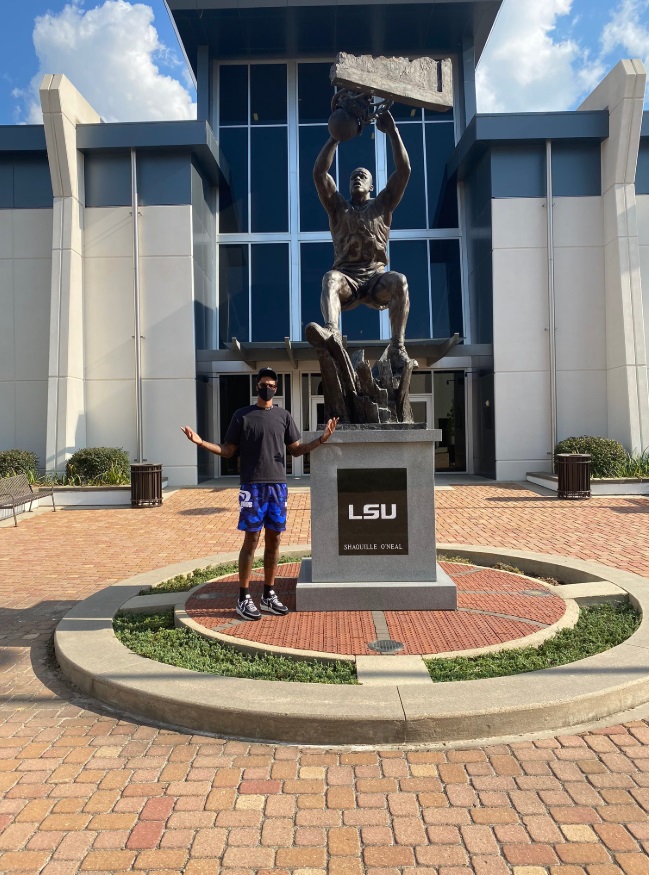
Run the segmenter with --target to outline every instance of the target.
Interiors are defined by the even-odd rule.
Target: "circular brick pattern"
[[[458,608],[457,612],[439,611],[384,612],[390,638],[404,644],[403,655],[438,654],[500,645],[526,638],[559,622],[565,614],[566,602],[547,587],[528,578],[503,571],[462,564],[445,562],[441,565],[458,586]],[[288,563],[280,566],[275,588],[280,598],[290,609],[285,617],[263,615],[261,620],[252,623],[238,620],[234,611],[238,590],[237,576],[233,575],[204,585],[186,601],[186,614],[197,624],[220,634],[259,645],[348,656],[373,654],[368,644],[378,638],[372,611],[322,612],[295,612],[295,590],[300,563]],[[263,581],[263,570],[253,573],[250,592],[258,603]]]

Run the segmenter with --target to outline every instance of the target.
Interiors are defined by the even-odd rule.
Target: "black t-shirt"
[[[225,435],[224,442],[236,445],[240,452],[240,478],[242,484],[255,483],[286,483],[284,447],[299,440],[301,435],[290,413],[281,407],[261,408],[254,404],[236,411]]]

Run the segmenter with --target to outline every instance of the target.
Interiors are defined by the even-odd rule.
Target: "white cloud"
[[[185,119],[196,118],[196,106],[188,89],[176,79],[161,72],[159,64],[169,67],[182,67],[177,55],[161,42],[153,24],[154,14],[150,7],[142,3],[131,4],[125,0],[107,0],[95,8],[85,10],[74,0],[58,13],[49,12],[35,19],[33,39],[39,62],[39,70],[32,80],[30,88],[14,94],[22,103],[23,118],[32,123],[40,123],[42,119],[37,90],[45,73],[64,73],[105,121],[123,121]]]
[[[590,0],[505,0],[477,71],[478,108],[480,112],[544,111],[570,109],[577,106],[621,58],[640,58],[649,69],[649,0],[620,0],[611,12],[598,37],[591,38],[591,50],[584,43],[586,22],[583,15],[574,13],[577,5],[595,16],[606,8],[606,3],[590,5]],[[563,18],[574,38],[559,39],[555,31]]]
[[[554,39],[553,34],[559,17],[570,15],[573,0],[505,0],[478,68],[476,76],[478,108],[480,112],[511,112],[561,110],[571,107],[578,97],[596,83],[604,71],[598,60],[591,61],[587,52],[573,39]]]
[[[619,51],[624,57],[639,58],[644,62],[645,67],[649,67],[649,0],[622,0],[602,32],[601,41],[603,55],[609,55]]]

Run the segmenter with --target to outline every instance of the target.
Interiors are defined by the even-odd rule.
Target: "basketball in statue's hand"
[[[344,141],[352,139],[360,133],[359,126],[357,119],[345,110],[341,108],[337,108],[331,115],[328,121],[328,129],[331,136],[338,141]]]

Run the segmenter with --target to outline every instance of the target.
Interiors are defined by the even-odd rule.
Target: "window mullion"
[[[375,128],[375,154],[376,166],[375,195],[382,191],[385,187],[387,183],[387,136]],[[379,312],[379,331],[381,340],[388,340],[391,336],[388,310],[386,309]]]
[[[287,64],[287,120],[289,183],[289,277],[290,299],[290,336],[293,341],[301,341],[300,269],[298,239],[299,223],[299,193],[298,160],[298,98],[297,63],[294,61]]]
[[[251,106],[250,83],[250,66],[248,63],[247,68],[247,114],[248,156],[248,186],[247,197],[248,201],[247,232],[251,231],[252,206],[251,175],[251,166],[252,162],[251,157],[251,135],[250,112]]]

